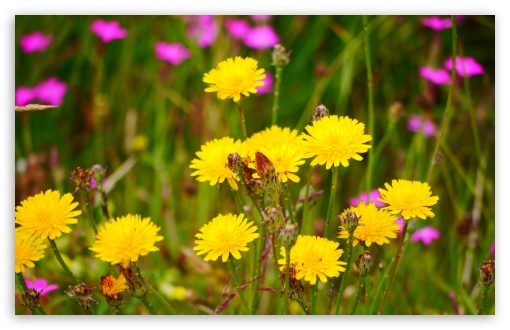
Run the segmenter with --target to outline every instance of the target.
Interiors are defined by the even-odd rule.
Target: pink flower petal
[[[433,240],[435,240],[439,239],[441,235],[439,231],[433,227],[429,226],[426,226],[414,232],[411,236],[411,241],[415,243],[419,241],[421,241],[427,246],[429,246]]]
[[[349,204],[352,206],[357,206],[362,201],[366,204],[368,204],[367,196],[367,192],[363,192],[361,193],[360,193],[359,197],[353,197],[349,199]],[[386,204],[377,200],[377,198],[381,198],[381,196],[378,190],[379,189],[373,189],[370,193],[370,200],[371,204],[372,202],[378,207],[382,207],[386,206]]]
[[[472,57],[466,57],[462,58],[457,56],[456,61],[456,70],[459,76],[464,77],[470,77],[476,75],[482,74],[484,71],[483,67]],[[449,70],[452,70],[453,66],[453,60],[451,56],[449,59],[444,62],[444,66]]]
[[[58,285],[52,284],[48,285],[47,281],[44,279],[38,279],[34,282],[29,281],[31,280],[25,280],[26,284],[29,289],[34,289],[38,291],[41,291],[41,296],[43,296],[47,294],[47,293],[55,290],[58,289]]]
[[[265,84],[266,85],[256,87],[257,92],[256,95],[258,95],[272,92],[273,91],[273,87],[274,81],[273,74],[269,72],[266,72],[266,77],[262,80]]]
[[[15,96],[15,102],[16,106],[23,106],[29,104],[32,100],[36,98],[36,95],[33,89],[28,87],[21,86],[16,89]]]
[[[400,229],[397,233],[398,235],[402,234],[404,223],[405,220],[402,218],[397,218],[399,219],[395,220],[395,224],[396,222],[400,228]]]
[[[91,27],[91,31],[101,38],[102,42],[107,43],[113,40],[118,39],[124,39],[127,35],[127,30],[126,30],[120,26],[119,22],[115,21],[106,21],[99,19],[92,22]]]
[[[260,21],[262,22],[267,21],[271,19],[272,15],[250,15],[251,19],[255,21]]]
[[[431,137],[435,135],[436,131],[436,126],[433,121],[427,118],[423,119],[418,115],[413,115],[408,119],[407,124],[407,129],[412,132],[420,132],[426,136],[427,137]]]
[[[494,255],[495,253],[495,242],[493,242],[490,248],[490,255]]]
[[[450,76],[448,72],[444,69],[440,68],[435,69],[433,68],[424,66],[419,68],[419,74],[424,78],[434,83],[434,84],[441,85],[450,84]]]
[[[173,43],[159,42],[155,45],[156,57],[159,59],[167,61],[174,65],[178,65],[191,56],[191,51],[179,43]]]
[[[34,89],[35,92],[41,103],[51,105],[61,105],[64,97],[67,90],[67,84],[55,77],[52,77],[47,80],[38,84]]]
[[[187,37],[194,39],[199,47],[203,48],[207,47],[211,45],[215,42],[219,30],[219,26],[217,22],[212,15],[201,15],[197,16],[187,16],[182,19],[189,23],[187,31]]]
[[[431,16],[433,17],[426,17],[421,19],[422,24],[425,26],[435,30],[442,30],[451,28],[452,24],[450,18],[442,18],[435,16]]]
[[[31,34],[23,35],[20,39],[20,44],[24,53],[42,52],[51,44],[53,37],[50,35],[44,35],[41,31],[37,31]]]
[[[251,48],[258,49],[260,50],[270,48],[279,43],[280,39],[272,27],[268,25],[263,25],[265,26],[260,26],[252,28],[249,31],[246,35],[244,41],[245,45]]]
[[[249,32],[250,28],[249,24],[246,21],[238,19],[226,19],[224,25],[228,32],[234,39],[243,40],[247,33]]]

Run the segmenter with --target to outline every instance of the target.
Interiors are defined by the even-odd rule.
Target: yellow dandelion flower
[[[43,240],[36,236],[32,236],[27,238],[24,238],[17,234],[15,236],[15,273],[24,272],[26,266],[32,269],[35,265],[32,261],[37,261],[44,257],[44,250],[46,246],[43,241]]]
[[[101,292],[106,296],[112,297],[117,300],[117,295],[128,289],[127,281],[123,274],[120,274],[117,280],[113,275],[109,274],[109,275],[101,277]]]
[[[281,144],[292,143],[300,143],[302,140],[302,136],[298,135],[298,131],[294,129],[291,132],[290,128],[286,127],[282,129],[276,125],[273,126],[262,131],[255,133],[249,138],[246,141],[246,143],[250,149],[257,151],[261,148],[269,144],[276,144],[283,143]]]
[[[229,137],[224,137],[221,139],[216,139],[206,142],[206,144],[201,146],[201,151],[197,151],[195,155],[199,158],[192,159],[190,168],[197,170],[190,175],[193,176],[197,176],[197,181],[202,182],[209,181],[209,184],[212,186],[219,182],[220,183],[224,182],[226,178],[230,186],[235,190],[239,190],[236,181],[237,177],[235,173],[227,166],[229,154],[236,152],[239,153],[242,147],[240,140],[235,141]]]
[[[156,233],[161,229],[153,223],[149,217],[142,219],[140,215],[134,215],[128,214],[128,215],[112,220],[99,228],[99,231],[95,238],[93,246],[89,249],[97,253],[96,257],[106,262],[109,262],[114,265],[121,264],[125,268],[132,262],[137,262],[139,257],[147,255],[150,252],[160,250],[154,246],[155,242],[163,240],[163,237]]]
[[[377,208],[373,202],[372,202],[367,205],[363,201],[356,207],[349,208],[355,213],[359,219],[358,225],[354,232],[354,241],[353,245],[356,246],[359,241],[363,241],[367,247],[374,243],[381,245],[389,242],[388,238],[396,238],[397,234],[400,229],[399,225],[395,221],[398,217],[390,214],[392,213]],[[338,238],[348,238],[349,236],[348,232],[340,225],[340,232]]]
[[[202,227],[196,237],[195,244],[198,244],[192,249],[197,251],[197,255],[207,254],[203,260],[207,261],[211,260],[215,262],[221,255],[223,263],[227,261],[230,255],[237,259],[241,258],[239,251],[248,251],[247,244],[260,236],[255,232],[259,229],[255,226],[252,227],[253,222],[248,222],[248,219],[244,219],[244,213],[237,216],[230,213],[226,215],[220,214]]]
[[[383,208],[384,209],[388,210],[393,214],[401,213],[403,218],[407,220],[411,218],[418,217],[422,219],[435,216],[434,214],[428,206],[435,205],[440,198],[432,195],[429,184],[416,181],[400,180],[392,180],[392,185],[385,183],[386,190],[380,188],[378,189],[382,197],[376,199],[389,205]]]
[[[297,272],[296,277],[298,280],[302,278],[314,285],[318,276],[321,282],[326,283],[328,277],[337,277],[340,273],[345,271],[345,268],[341,266],[347,263],[339,260],[343,253],[343,249],[338,249],[339,243],[334,242],[322,237],[305,235],[299,235],[295,244],[290,251],[290,264],[294,264]],[[285,248],[281,247],[281,254],[283,258],[278,261],[283,271],[286,263],[286,255]]]
[[[66,193],[60,198],[60,191],[47,190],[36,195],[32,196],[21,202],[21,206],[16,206],[15,218],[15,222],[21,226],[16,229],[16,233],[23,238],[27,238],[34,235],[43,239],[48,237],[52,240],[62,235],[62,233],[68,233],[72,231],[67,225],[79,222],[75,217],[83,213],[79,210],[74,210],[78,203],[72,203],[74,197],[70,193]]]
[[[233,102],[238,102],[242,95],[249,96],[249,93],[257,93],[256,87],[266,84],[262,81],[266,76],[263,69],[257,69],[258,62],[251,58],[234,57],[234,59],[230,58],[219,63],[217,68],[205,73],[202,81],[211,85],[204,90],[207,92],[217,92],[218,98],[222,99],[233,98]]]
[[[350,158],[360,161],[363,159],[358,153],[366,153],[371,146],[363,143],[372,140],[372,136],[364,134],[365,125],[357,120],[345,116],[339,117],[335,115],[331,115],[322,118],[305,127],[309,135],[303,134],[304,141],[302,145],[306,154],[305,158],[315,157],[311,163],[312,166],[319,164],[320,165],[326,164],[326,168],[329,169],[333,166],[338,167],[341,163],[345,168],[349,165],[348,161]]]

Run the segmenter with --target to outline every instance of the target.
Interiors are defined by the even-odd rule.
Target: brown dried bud
[[[273,164],[265,155],[260,152],[256,152],[255,157],[255,161],[257,172],[261,179],[263,188],[270,192],[273,192],[278,190],[280,183],[279,179]]]
[[[79,284],[74,286],[68,286],[71,292],[64,291],[70,298],[74,299],[80,303],[84,309],[88,309],[92,302],[98,305],[98,302],[92,297],[91,292],[96,288],[88,288],[86,284],[80,280],[78,280]]]
[[[133,271],[130,266],[129,266],[125,268],[121,266],[120,265],[121,271],[121,272],[124,276],[126,279],[129,290],[128,290],[131,295],[138,298],[144,297],[146,295],[146,291],[142,284],[138,279],[136,275]]]
[[[287,51],[282,45],[278,44],[274,46],[272,56],[272,65],[274,66],[281,67],[287,65],[290,61],[290,52]]]
[[[295,266],[295,264],[290,264],[289,267],[289,298],[293,300],[302,300],[304,293],[305,289],[300,280],[297,280],[296,277],[297,272]],[[280,278],[281,280],[285,285],[286,268],[284,267],[281,273]]]
[[[479,277],[482,283],[486,286],[488,286],[492,285],[495,279],[495,262],[494,260],[490,260],[488,261],[484,261],[482,266],[478,270]]]
[[[355,264],[356,268],[360,275],[361,276],[365,276],[369,274],[373,266],[374,262],[373,257],[368,253],[370,252],[365,252],[361,254],[360,254],[355,262]]]
[[[92,183],[92,179],[94,176],[94,170],[90,169],[91,170],[84,169],[80,167],[76,167],[78,168],[72,172],[71,173],[70,179],[76,183],[77,187],[77,188],[84,189],[90,189]]]
[[[41,291],[38,291],[32,288],[22,293],[22,297],[24,304],[22,304],[33,312],[37,307],[40,307],[39,300]]]
[[[231,169],[234,173],[238,174],[243,173],[244,165],[243,160],[239,154],[237,153],[231,153],[230,155],[229,153],[227,160],[227,164],[226,166]]]
[[[329,116],[329,111],[324,105],[320,105],[315,108],[314,114],[312,118],[312,122],[317,121],[324,117]]]

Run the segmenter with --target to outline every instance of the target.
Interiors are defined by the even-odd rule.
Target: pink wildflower
[[[55,77],[52,77],[47,80],[38,84],[34,89],[35,92],[41,103],[45,104],[54,105],[61,105],[65,94],[67,90],[67,84],[64,82],[59,80]]]
[[[173,43],[159,42],[155,45],[156,57],[159,59],[164,60],[174,65],[178,65],[191,56],[191,52],[186,47],[179,43]]]
[[[397,223],[400,228],[398,232],[397,233],[398,235],[402,234],[404,223],[404,219],[401,217],[396,220],[395,219],[395,223]]]
[[[433,240],[436,240],[440,238],[440,232],[436,229],[430,226],[426,226],[414,232],[411,236],[411,241],[415,243],[421,240],[426,246],[429,246]]]
[[[196,16],[187,16],[182,18],[190,24],[187,30],[187,37],[194,39],[199,47],[204,48],[209,46],[213,44],[216,40],[219,29],[218,23],[217,22],[212,15],[200,15]]]
[[[490,250],[490,255],[494,255],[495,253],[495,243],[494,241],[491,245]]]
[[[250,26],[245,20],[237,19],[226,19],[224,25],[230,35],[235,39],[239,40],[243,40],[246,35],[249,31],[250,30]]]
[[[43,296],[52,291],[57,290],[58,286],[54,284],[52,284],[48,285],[48,282],[44,279],[38,279],[34,282],[29,281],[31,280],[25,280],[26,284],[29,289],[34,289],[38,291],[42,291],[40,295]]]
[[[92,22],[91,27],[91,31],[99,37],[103,41],[101,42],[107,43],[113,40],[117,39],[121,39],[125,38],[127,34],[127,30],[126,30],[120,26],[119,22],[115,21],[106,21],[99,19]]]
[[[382,207],[386,206],[386,204],[377,200],[377,198],[381,198],[381,196],[378,190],[379,189],[373,189],[370,193],[370,202],[372,202],[378,207]],[[360,197],[353,197],[349,199],[349,204],[352,206],[356,206],[362,201],[366,204],[368,204],[367,196],[367,192],[363,192],[358,196]]]
[[[245,45],[251,48],[258,49],[260,50],[270,48],[279,43],[280,39],[272,27],[268,25],[264,25],[262,26],[254,27],[249,30],[244,39]]]
[[[456,70],[460,77],[470,77],[476,75],[482,74],[484,71],[483,67],[472,57],[466,57],[462,58],[457,56],[456,61]],[[453,64],[453,60],[451,56],[449,59],[444,62],[444,66],[449,70],[452,70]]]
[[[263,22],[267,21],[271,19],[272,15],[250,15],[251,19],[255,21],[259,21]]]
[[[419,68],[419,74],[424,78],[430,81],[435,84],[440,85],[450,84],[450,77],[449,73],[445,69],[441,68],[434,69],[434,68],[424,66]]]
[[[407,127],[409,131],[416,132],[421,132],[427,137],[431,137],[435,135],[436,131],[436,126],[433,121],[427,118],[423,119],[422,118],[421,116],[417,115],[413,115],[408,119],[407,123]]]
[[[53,36],[49,35],[45,35],[39,31],[34,32],[34,33],[21,36],[20,43],[23,52],[26,53],[38,52],[42,52],[51,44]]]
[[[24,106],[28,104],[34,99],[38,96],[36,94],[34,90],[34,89],[27,87],[21,86],[16,89],[15,96],[15,102],[16,106]]]
[[[257,95],[268,93],[273,91],[274,78],[272,73],[266,71],[266,76],[264,79],[260,80],[265,83],[265,85],[256,87],[257,92],[256,96]]]
[[[452,24],[450,18],[441,18],[437,16],[432,16],[430,17],[425,17],[421,19],[422,24],[425,26],[438,31],[451,28]]]

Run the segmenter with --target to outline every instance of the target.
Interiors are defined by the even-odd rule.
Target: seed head
[[[78,189],[90,189],[92,183],[92,179],[94,176],[94,170],[92,169],[84,169],[80,167],[77,167],[76,170],[72,171],[71,174],[70,179],[76,183]]]
[[[78,280],[79,284],[74,286],[69,286],[70,292],[64,291],[69,297],[79,302],[79,303],[84,309],[88,309],[92,302],[98,305],[98,302],[92,297],[91,292],[96,288],[88,288],[86,284],[80,280]]]
[[[272,56],[272,65],[274,66],[281,67],[287,65],[290,61],[290,50],[289,52],[280,44],[278,44],[274,46]]]
[[[24,306],[31,310],[33,312],[36,308],[40,306],[39,301],[40,295],[42,291],[38,291],[32,288],[22,293],[22,297],[24,304]]]

